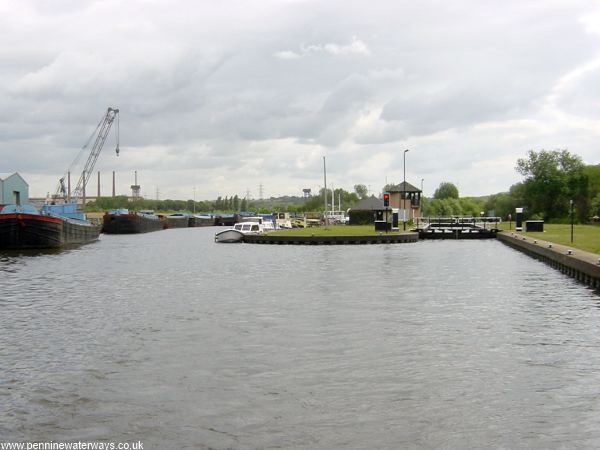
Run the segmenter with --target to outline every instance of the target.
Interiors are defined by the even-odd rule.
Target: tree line
[[[506,220],[519,207],[525,208],[527,218],[559,222],[569,220],[572,211],[577,222],[588,222],[593,216],[600,217],[600,165],[585,165],[580,157],[563,150],[541,151],[530,150],[526,157],[517,159],[515,169],[524,179],[511,186],[508,191],[481,197],[460,197],[457,186],[447,181],[441,183],[431,198],[422,198],[422,216],[478,216],[482,213],[501,217]],[[369,195],[367,187],[363,184],[356,184],[352,192],[339,188],[334,190],[321,188],[318,194],[307,198],[291,196],[253,200],[237,195],[218,196],[215,200],[196,201],[190,200],[162,200],[140,199],[133,202],[126,196],[102,197],[87,205],[87,211],[97,211],[120,208],[141,209],[150,209],[158,211],[185,211],[203,213],[232,213],[246,211],[269,213],[274,211],[303,212],[313,212],[332,209],[345,211]],[[324,201],[327,192],[327,207]]]
[[[530,150],[526,157],[517,159],[515,170],[523,176],[523,180],[511,186],[508,191],[484,197],[459,198],[458,189],[451,183],[442,183],[431,199],[426,199],[423,203],[423,214],[431,216],[458,215],[477,215],[483,212],[487,215],[494,215],[507,219],[509,214],[514,215],[515,208],[520,207],[524,208],[528,219],[540,219],[553,222],[567,222],[573,213],[573,219],[581,223],[589,222],[591,218],[600,216],[600,165],[585,165],[580,157],[571,153],[565,149],[548,151],[544,150]]]
[[[600,215],[600,165],[585,165],[579,156],[571,153],[565,149],[549,151],[544,150],[538,151],[530,150],[525,158],[518,159],[515,169],[524,179],[510,187],[509,191],[491,196],[487,202],[487,207],[495,209],[504,215],[514,212],[514,208],[519,207],[525,208],[526,217],[541,219],[546,221],[563,222],[570,220],[573,213],[573,219],[581,223],[588,222],[594,216]]]
[[[187,200],[157,200],[140,198],[133,200],[126,196],[102,197],[86,204],[86,212],[103,211],[122,208],[137,210],[152,210],[161,212],[178,211],[183,211],[201,213],[237,213],[242,212],[271,213],[275,211],[298,212],[296,213],[322,211],[324,207],[324,200],[325,190],[321,188],[319,195],[306,198],[302,197],[287,196],[276,198],[250,200],[240,197],[236,194],[224,197],[219,196],[214,200],[199,201]],[[328,209],[331,209],[332,195],[335,199],[335,209],[339,209],[341,204],[341,210],[345,211],[353,206],[366,195],[366,186],[363,193],[362,185],[357,185],[360,193],[347,191],[343,189],[327,190]]]

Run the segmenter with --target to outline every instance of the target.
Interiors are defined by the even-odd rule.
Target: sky
[[[318,191],[323,185],[323,160],[325,156],[328,187],[352,190],[355,184],[365,184],[377,196],[385,184],[407,180],[430,196],[443,180],[456,184],[462,196],[486,195],[504,191],[521,179],[514,166],[530,150],[568,149],[589,164],[600,163],[600,2],[572,0],[441,1],[265,0],[248,1],[118,0],[1,0],[0,5],[0,172],[18,172],[30,183],[30,196],[41,197],[56,190],[57,182],[81,150],[109,106],[120,109],[120,156],[114,155],[115,137],[112,129],[94,170],[102,173],[101,193],[109,196],[115,170],[118,194],[128,194],[136,170],[144,197],[203,200],[235,195],[254,198],[302,194],[303,187]],[[87,191],[96,193],[96,174]]]

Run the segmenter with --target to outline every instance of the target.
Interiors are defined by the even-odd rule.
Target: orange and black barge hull
[[[0,249],[26,249],[59,248],[67,245],[88,243],[97,239],[101,228],[91,225],[74,223],[57,217],[29,214],[15,213],[0,215]]]

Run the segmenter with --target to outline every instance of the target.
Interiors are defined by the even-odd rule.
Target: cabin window
[[[21,204],[20,192],[18,191],[13,191],[13,203],[20,206]]]
[[[259,231],[259,226],[257,225],[252,225],[251,231]]]
[[[412,206],[419,206],[420,204],[420,193],[416,194],[412,197],[411,202]]]
[[[242,228],[242,226],[240,225],[235,225],[234,228],[236,230],[241,230]]]
[[[250,229],[250,225],[243,225],[243,226],[242,230],[245,231],[249,231]]]

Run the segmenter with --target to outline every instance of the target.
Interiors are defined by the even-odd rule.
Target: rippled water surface
[[[68,251],[35,255],[0,254],[0,440],[55,441],[143,441],[146,448],[474,448],[497,447],[517,448],[600,447],[600,299],[597,294],[545,265],[494,241],[451,241],[396,245],[352,246],[265,246],[213,243],[214,229],[176,229],[136,236],[102,236],[99,242]]]

